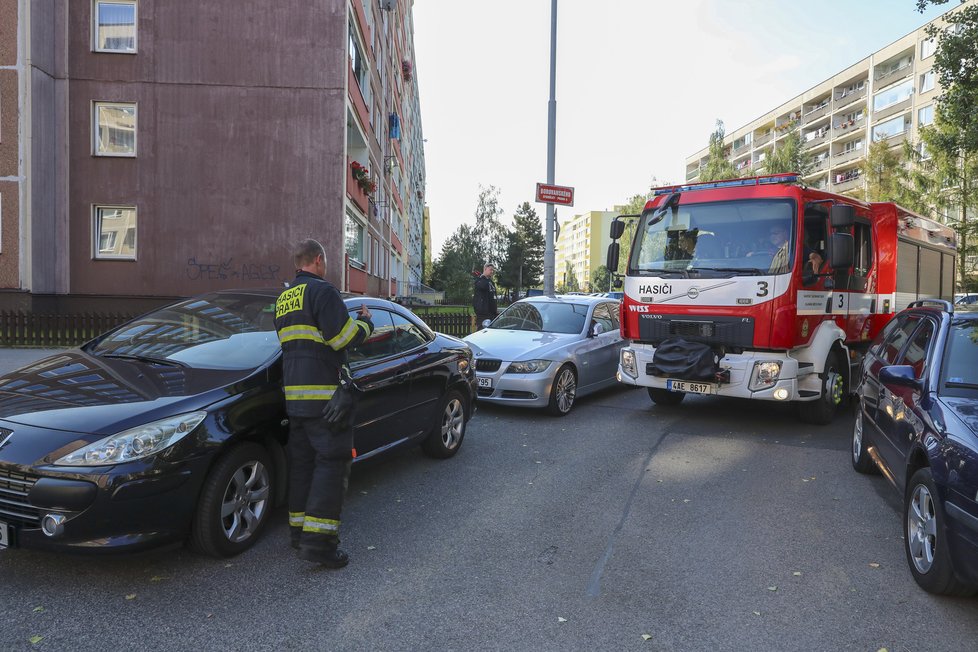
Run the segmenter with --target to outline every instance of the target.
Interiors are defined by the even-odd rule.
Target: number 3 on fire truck
[[[839,292],[832,298],[834,299],[832,303],[833,307],[833,314],[846,314],[848,306],[848,294],[844,292]]]

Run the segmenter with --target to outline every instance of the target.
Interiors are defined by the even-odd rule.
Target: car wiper
[[[674,275],[678,274],[683,276],[683,278],[689,278],[689,272],[685,269],[651,269],[649,270],[643,270],[638,274],[642,276]]]
[[[945,383],[945,387],[952,388],[978,389],[978,383],[974,383],[955,381],[949,381]]]
[[[757,275],[766,274],[765,270],[757,268],[744,268],[722,267],[693,267],[688,271],[708,271],[727,272],[749,274]]]
[[[169,366],[188,367],[188,365],[180,361],[143,355],[129,354],[107,353],[99,357],[135,360],[142,362]]]

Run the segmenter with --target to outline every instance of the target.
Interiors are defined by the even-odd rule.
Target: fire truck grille
[[[754,319],[749,317],[705,317],[691,320],[687,315],[682,318],[669,315],[641,314],[639,324],[639,341],[657,345],[666,339],[677,338],[734,348],[748,348],[753,345],[754,333]]]

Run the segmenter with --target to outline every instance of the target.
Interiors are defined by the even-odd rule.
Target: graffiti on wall
[[[199,260],[195,255],[187,259],[186,274],[190,280],[233,281],[275,281],[279,280],[280,267],[278,265],[249,262],[235,262],[234,258],[211,260]]]

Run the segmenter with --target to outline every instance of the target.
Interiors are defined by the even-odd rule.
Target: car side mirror
[[[596,337],[604,332],[604,326],[599,322],[592,320],[590,329],[589,330],[589,337]]]
[[[484,319],[481,325],[482,328],[488,328],[491,323],[491,319]]]
[[[908,365],[892,365],[881,368],[879,374],[879,380],[882,385],[889,387],[908,387],[916,389],[920,389],[921,383],[917,378],[913,367]]]

